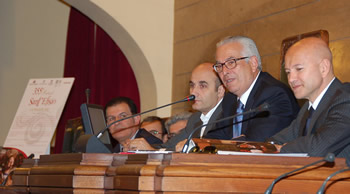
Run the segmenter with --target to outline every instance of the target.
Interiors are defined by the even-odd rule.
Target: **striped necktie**
[[[237,137],[241,135],[241,131],[242,125],[243,115],[242,115],[235,117],[234,121],[233,130],[233,138]],[[242,113],[244,108],[244,107],[243,103],[239,100],[238,99],[237,111],[236,109],[236,114]]]

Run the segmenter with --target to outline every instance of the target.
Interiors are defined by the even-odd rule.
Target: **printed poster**
[[[5,142],[4,147],[13,147],[22,150],[25,154],[29,155],[34,152],[35,158],[39,158],[40,155],[46,154],[64,107],[68,96],[74,81],[74,78],[50,78],[48,79],[30,79],[26,88],[12,124]]]

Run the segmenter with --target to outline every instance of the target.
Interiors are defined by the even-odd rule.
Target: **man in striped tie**
[[[207,134],[207,138],[226,139],[232,139],[250,141],[264,141],[289,125],[292,120],[296,117],[299,107],[291,91],[286,85],[272,77],[268,72],[262,72],[262,67],[260,55],[254,41],[249,38],[241,36],[235,37],[227,37],[217,43],[216,56],[216,62],[213,66],[228,91],[225,95],[222,103],[223,111],[223,117],[227,117],[245,111],[256,108],[267,102],[270,106],[269,110],[260,114],[249,114],[219,123],[217,127],[224,129],[211,132]]]

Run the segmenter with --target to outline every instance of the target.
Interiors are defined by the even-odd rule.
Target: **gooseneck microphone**
[[[229,119],[232,119],[239,116],[253,113],[257,113],[261,112],[268,111],[269,106],[270,105],[266,102],[257,107],[258,108],[253,109],[240,113],[214,121],[203,125],[201,125],[197,127],[192,131],[188,137],[186,142],[183,147],[182,152],[183,153],[188,153],[189,151],[189,146],[190,142],[192,139],[193,134],[198,130],[205,126],[218,123]]]
[[[337,171],[333,173],[325,179],[325,180],[320,188],[317,192],[317,194],[323,194],[325,190],[327,183],[331,178],[338,174],[343,172],[348,171],[350,170],[350,168],[344,168],[346,169],[342,169]]]
[[[313,165],[317,164],[321,162],[334,162],[335,158],[335,155],[332,153],[328,153],[323,159],[316,161],[312,163],[299,168],[294,170],[281,175],[274,180],[270,185],[265,192],[265,194],[271,194],[272,191],[275,184],[280,180],[295,172],[299,171]]]
[[[184,99],[171,103],[165,105],[152,109],[136,114],[132,115],[128,117],[123,118],[115,121],[110,124],[109,124],[96,135],[98,139],[107,131],[109,127],[110,127],[114,124],[122,121],[128,119],[150,112],[166,107],[172,105],[183,102],[190,101],[194,100],[195,98],[194,94],[189,96],[184,98]]]
[[[90,94],[91,92],[89,88],[88,87],[85,91],[86,99],[86,101],[87,99],[86,104],[89,104]]]

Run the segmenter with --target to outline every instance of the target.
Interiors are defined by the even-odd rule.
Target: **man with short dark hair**
[[[143,129],[139,129],[140,120],[140,116],[137,116],[118,122],[109,127],[109,131],[114,139],[118,141],[118,144],[114,148],[114,152],[120,152],[125,145],[130,139],[141,138],[141,137],[145,138],[148,143],[153,144],[160,144],[163,142],[154,136]],[[105,109],[107,124],[108,125],[118,120],[128,117],[132,115],[137,114],[137,110],[136,106],[133,101],[129,98],[125,97],[118,97],[111,100],[106,104]]]
[[[140,128],[142,128],[146,130],[153,135],[158,138],[162,140],[163,142],[163,136],[166,136],[167,134],[165,127],[165,125],[163,119],[157,116],[149,116],[144,119],[143,120],[140,125]]]

